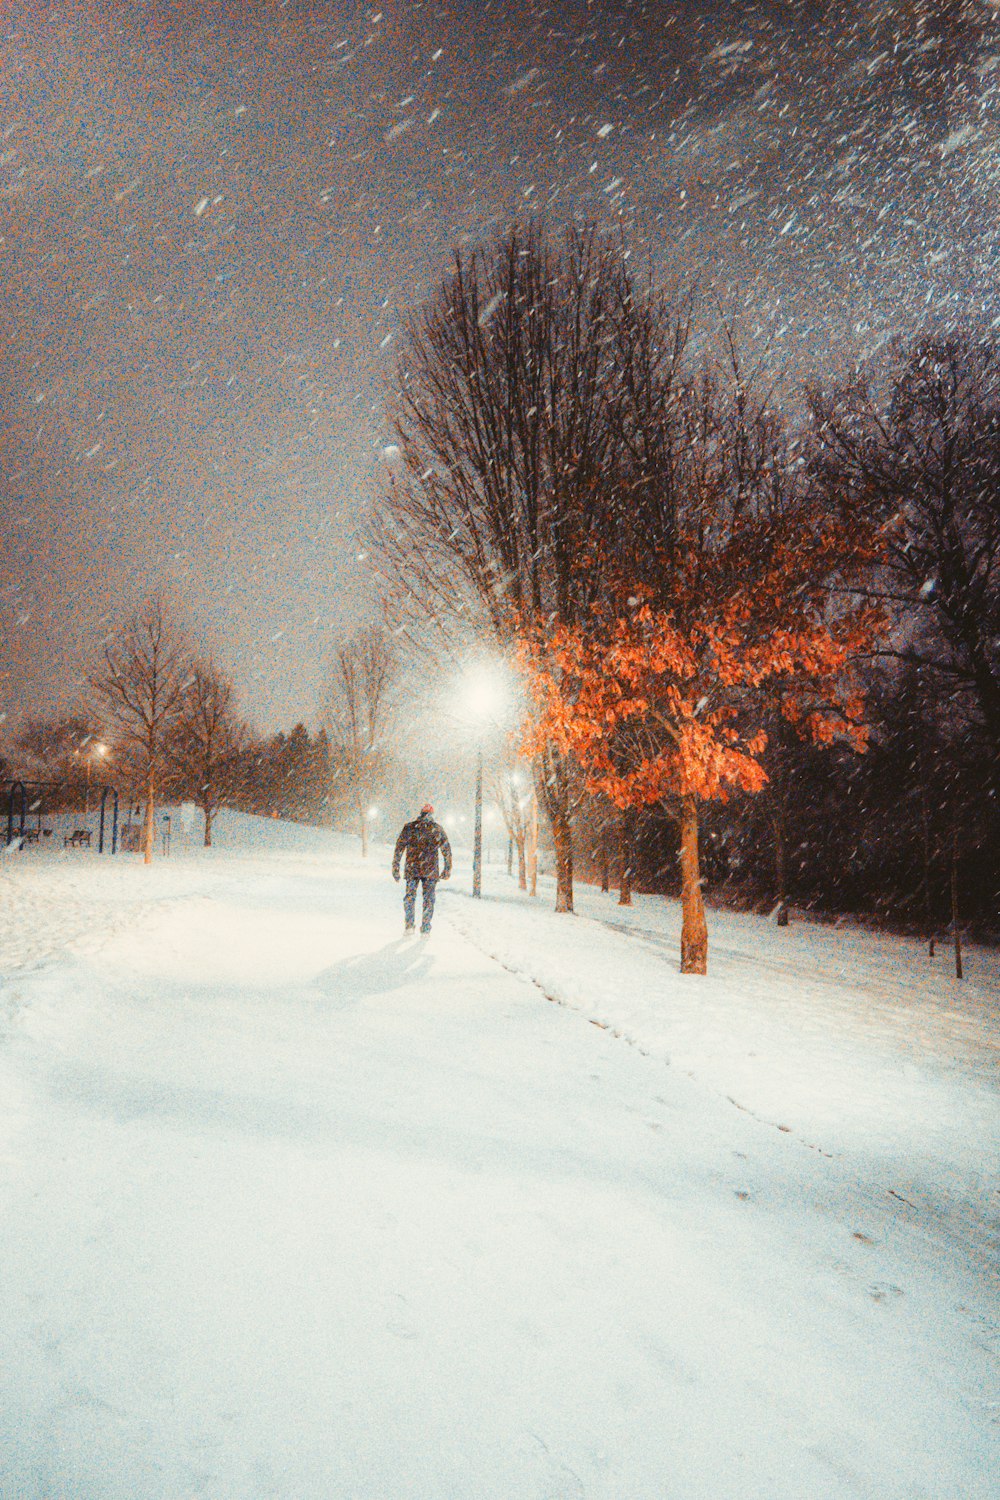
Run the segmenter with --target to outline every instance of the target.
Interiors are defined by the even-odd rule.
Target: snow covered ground
[[[363,865],[353,844],[321,832],[226,814],[213,852],[183,845],[155,865],[52,847],[5,857],[0,867],[0,1489],[2,1500],[650,1500],[993,1499],[1000,1470],[998,1223],[1000,1219],[1000,961],[982,950],[968,953],[966,982],[906,940],[712,913],[709,979],[679,976],[675,908],[647,897],[628,909],[586,890],[572,919],[518,895],[499,867],[487,867],[484,901],[472,902],[460,863],[427,942],[404,938],[385,848]]]

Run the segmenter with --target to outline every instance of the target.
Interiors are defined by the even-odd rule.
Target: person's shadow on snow
[[[326,997],[331,1008],[341,1008],[362,997],[391,991],[421,979],[431,971],[431,958],[425,945],[412,938],[400,938],[373,952],[353,955],[323,971],[316,977],[314,984]]]

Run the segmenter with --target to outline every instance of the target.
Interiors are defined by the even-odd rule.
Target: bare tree
[[[212,660],[194,661],[180,704],[169,745],[169,758],[192,792],[204,815],[204,847],[211,847],[213,818],[218,807],[226,773],[232,771],[237,757],[248,742],[249,732],[236,713],[234,687]]]
[[[923,671],[966,719],[966,733],[983,741],[991,764],[995,798],[1000,798],[1000,347],[994,339],[956,335],[918,341],[898,359],[887,383],[861,379],[830,397],[813,394],[818,474],[831,495],[858,494],[884,518],[893,518],[886,569],[874,590],[896,607],[898,629],[884,651]]]
[[[375,524],[376,554],[396,605],[440,628],[461,621],[506,649],[520,626],[542,631],[547,618],[571,622],[585,615],[600,590],[600,570],[593,565],[627,528],[636,485],[656,488],[655,460],[636,409],[636,392],[665,389],[687,341],[685,320],[663,316],[659,298],[634,284],[620,243],[600,241],[595,230],[571,231],[558,246],[534,229],[513,231],[495,245],[455,259],[454,270],[427,305],[412,317],[393,413],[399,460]],[[573,910],[572,811],[579,789],[572,762],[551,743],[539,752],[534,765],[536,792],[550,823],[556,859],[556,910]]]
[[[516,852],[518,868],[518,883],[521,890],[527,890],[527,857],[526,853],[530,816],[531,794],[529,790],[529,777],[523,772],[514,759],[508,758],[508,762],[492,777],[490,790],[493,799],[498,807],[509,838],[511,853]]]
[[[70,715],[58,719],[40,720],[29,720],[16,736],[15,746],[33,769],[47,779],[69,783],[81,782],[84,778],[81,768],[94,744],[101,741],[101,732],[95,723],[83,715]]]
[[[357,632],[339,649],[327,693],[323,717],[343,797],[352,809],[360,832],[362,856],[368,856],[369,805],[378,788],[388,757],[387,737],[391,724],[393,692],[397,679],[397,656],[382,627],[370,625]]]
[[[181,711],[190,674],[191,653],[185,633],[169,615],[160,599],[151,599],[133,613],[115,639],[104,647],[103,664],[91,680],[120,751],[131,763],[145,793],[143,836],[144,863],[152,863],[155,805],[165,765],[168,743]]]

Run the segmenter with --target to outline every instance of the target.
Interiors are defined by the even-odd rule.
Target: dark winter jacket
[[[446,879],[450,877],[452,860],[451,847],[444,829],[427,814],[422,815],[404,826],[397,840],[394,853],[392,871],[394,878],[398,877],[401,858],[405,852],[405,874],[407,878]],[[443,869],[439,867],[439,850],[443,861]]]

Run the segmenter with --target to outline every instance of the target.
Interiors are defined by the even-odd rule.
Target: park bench
[[[90,846],[91,842],[91,831],[84,829],[75,829],[71,834],[64,836],[64,846],[77,847]]]

